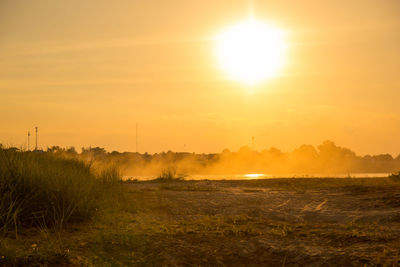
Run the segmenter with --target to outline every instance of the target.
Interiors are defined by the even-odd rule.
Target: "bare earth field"
[[[32,264],[92,265],[189,266],[350,266],[400,266],[400,184],[387,178],[349,179],[312,179],[283,179],[236,181],[134,182],[124,184],[117,200],[93,222],[71,228],[57,238],[51,237],[57,234],[40,233],[33,237],[27,233],[19,241],[5,240],[9,247],[24,248],[25,252],[13,257],[20,257],[20,263],[26,263],[28,258]]]

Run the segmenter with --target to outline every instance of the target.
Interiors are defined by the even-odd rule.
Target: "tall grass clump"
[[[121,178],[122,176],[118,167],[114,165],[112,165],[107,168],[103,169],[101,169],[98,173],[98,177],[104,186],[111,186],[119,184],[121,182]]]
[[[178,181],[182,181],[185,179],[185,175],[177,173],[177,169],[174,167],[170,167],[163,169],[160,175],[155,179],[152,181],[159,182],[169,182]]]
[[[67,223],[84,221],[92,216],[99,207],[100,202],[107,188],[116,183],[119,173],[113,169],[97,173],[93,171],[90,164],[74,159],[68,159],[39,151],[31,152],[20,152],[15,150],[0,148],[0,228],[4,234],[12,230],[16,232],[22,227],[50,227],[63,228]]]

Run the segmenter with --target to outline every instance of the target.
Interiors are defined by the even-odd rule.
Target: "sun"
[[[286,46],[283,31],[260,21],[254,19],[250,19],[230,27],[217,36],[217,56],[220,66],[226,73],[229,79],[238,81],[250,85],[254,85],[271,78],[278,76],[279,72],[282,68],[285,62],[285,58]]]

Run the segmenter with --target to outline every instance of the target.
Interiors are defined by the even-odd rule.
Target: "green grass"
[[[111,168],[96,172],[92,169],[90,164],[74,159],[68,159],[43,152],[21,152],[9,149],[0,149],[0,229],[5,236],[13,232],[16,236],[20,229],[34,227],[46,228],[51,227],[61,229],[70,223],[85,221],[93,216],[98,210],[105,194],[118,182],[120,176],[116,168]]]

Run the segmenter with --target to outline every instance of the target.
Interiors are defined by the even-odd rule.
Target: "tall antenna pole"
[[[35,143],[35,150],[38,150],[38,127],[35,127],[36,138]]]
[[[29,152],[30,150],[30,131],[28,131],[28,148],[27,146]]]
[[[136,153],[138,153],[138,123],[136,123]]]

